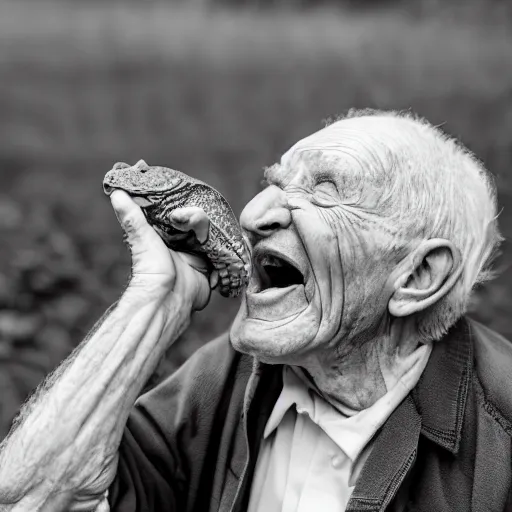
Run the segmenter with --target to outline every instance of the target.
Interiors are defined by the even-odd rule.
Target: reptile
[[[250,270],[250,258],[240,227],[227,200],[214,188],[203,182],[179,171],[159,166],[149,166],[143,159],[132,166],[123,162],[118,162],[106,174],[103,181],[104,192],[109,195],[116,189],[121,189],[128,193],[141,208],[149,222],[159,234],[167,246],[172,249],[206,256],[211,266],[210,284],[214,288],[218,283],[220,293],[224,296],[234,297],[240,294],[248,281]]]

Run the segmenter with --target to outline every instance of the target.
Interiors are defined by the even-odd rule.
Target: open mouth
[[[255,261],[255,266],[259,280],[259,293],[272,288],[284,288],[296,285],[304,285],[304,277],[300,270],[290,261],[288,261],[279,256],[265,252],[256,256]]]
[[[151,201],[144,196],[134,195],[130,193],[129,195],[136,204],[143,208],[153,205],[152,201]],[[106,195],[110,196],[117,187],[115,187],[105,183],[103,183],[103,188]]]

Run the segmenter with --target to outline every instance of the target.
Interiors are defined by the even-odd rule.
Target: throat
[[[392,399],[401,401],[417,383],[428,361],[433,345],[416,345],[413,350],[401,353],[400,350],[390,351],[386,343],[376,343],[369,349],[363,349],[353,350],[341,360],[334,364],[331,357],[325,355],[303,368],[305,377],[312,381],[321,396],[340,412],[346,416],[351,416],[372,406],[383,397],[388,394]]]
[[[268,287],[283,288],[297,284],[302,284],[303,280],[301,273],[296,269],[290,265],[274,266],[268,265],[264,266],[268,281]]]

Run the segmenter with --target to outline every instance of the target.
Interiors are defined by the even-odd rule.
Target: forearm
[[[108,486],[115,470],[116,454],[128,415],[143,386],[172,340],[176,339],[188,325],[191,308],[182,304],[179,296],[170,297],[160,284],[152,288],[132,283],[118,303],[95,330],[37,391],[21,411],[19,419],[2,446],[0,457],[0,504],[20,503],[25,499],[36,501],[46,500],[49,495],[102,492]]]

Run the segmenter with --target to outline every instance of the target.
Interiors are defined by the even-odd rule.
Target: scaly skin
[[[250,261],[240,227],[228,202],[217,190],[207,184],[178,171],[158,166],[149,166],[142,160],[133,166],[118,162],[106,175],[103,181],[105,193],[109,194],[115,189],[122,189],[136,199],[144,212],[149,223],[155,227],[168,247],[175,250],[203,254],[205,255],[219,275],[219,290],[222,295],[233,297],[239,295],[249,279]],[[193,221],[184,230],[180,230],[175,220],[171,218],[173,212],[181,208],[190,209],[198,209],[206,214],[207,235],[199,241]]]

